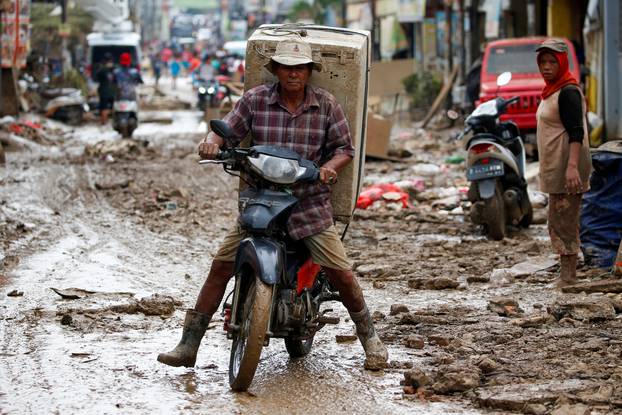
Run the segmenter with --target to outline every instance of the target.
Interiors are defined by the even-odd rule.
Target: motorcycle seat
[[[42,97],[50,99],[55,98],[62,96],[66,96],[74,94],[79,90],[75,88],[54,88],[50,89],[42,90],[41,95]]]

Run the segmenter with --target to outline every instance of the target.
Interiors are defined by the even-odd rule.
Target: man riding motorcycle
[[[137,101],[136,86],[143,83],[140,73],[136,68],[132,68],[132,59],[130,53],[121,53],[119,60],[120,66],[114,70],[114,77],[117,91],[116,96],[116,100],[124,100]]]
[[[266,67],[279,81],[271,85],[262,85],[248,90],[224,119],[233,130],[236,140],[226,141],[212,132],[199,144],[199,155],[204,159],[214,159],[222,147],[233,148],[250,132],[253,138],[253,145],[269,145],[283,147],[294,151],[304,158],[320,164],[320,183],[304,183],[293,188],[300,201],[291,214],[287,227],[292,239],[304,241],[315,263],[322,266],[331,285],[339,291],[341,299],[356,326],[357,335],[366,353],[365,369],[383,369],[388,359],[388,352],[376,332],[361,289],[351,269],[351,264],[334,226],[329,184],[337,180],[337,172],[351,161],[354,155],[348,123],[341,107],[329,92],[307,84],[313,69],[321,72],[321,64],[313,61],[310,45],[302,40],[284,40],[278,43],[275,53]],[[198,347],[211,319],[222,299],[228,282],[232,276],[237,247],[245,235],[236,225],[226,236],[214,258],[207,278],[200,292],[194,309],[187,311],[181,340],[172,351],[158,355],[158,361],[173,366],[191,366],[195,364]]]

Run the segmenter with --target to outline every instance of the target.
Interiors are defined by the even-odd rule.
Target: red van
[[[545,85],[538,69],[535,50],[546,37],[526,37],[522,38],[503,39],[491,42],[486,46],[481,68],[479,102],[484,102],[499,96],[506,98],[520,95],[520,100],[508,108],[507,113],[501,116],[501,120],[512,120],[517,124],[523,134],[532,133],[536,128],[536,111],[541,99],[540,94]],[[580,80],[580,69],[575,50],[573,45],[568,39],[562,38],[569,48],[569,69],[576,79]],[[497,89],[496,80],[498,75],[507,71],[512,72],[512,78],[510,83]]]

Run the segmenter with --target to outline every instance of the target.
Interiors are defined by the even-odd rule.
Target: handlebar
[[[472,126],[469,125],[459,134],[452,140],[455,141],[459,141],[467,134],[473,129]]]

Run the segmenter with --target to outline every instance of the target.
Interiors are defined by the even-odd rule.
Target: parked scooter
[[[45,103],[44,109],[46,117],[56,119],[71,125],[78,125],[82,123],[84,115],[89,111],[89,107],[81,91],[75,88],[55,88],[51,89],[44,89],[39,93]]]
[[[467,153],[467,180],[471,182],[468,193],[469,199],[472,203],[470,215],[473,223],[483,225],[489,237],[495,240],[504,239],[507,224],[528,228],[533,218],[533,210],[529,198],[525,176],[525,150],[519,129],[515,123],[510,121],[500,122],[498,117],[506,111],[508,107],[518,101],[519,97],[507,99],[498,97],[480,104],[465,120],[466,129],[457,137],[460,139],[470,132],[474,132],[466,145]],[[500,74],[497,80],[497,86],[507,85],[511,79],[511,72]]]
[[[41,83],[37,82],[34,77],[25,73],[19,83],[23,91],[27,92],[30,101],[34,108],[44,112],[46,117],[53,118],[71,125],[79,125],[83,120],[84,114],[89,111],[89,107],[80,89],[74,88],[49,88],[49,78],[46,77]]]
[[[283,338],[289,355],[293,357],[302,357],[310,353],[315,333],[326,324],[337,324],[340,318],[325,316],[331,309],[320,310],[320,305],[327,301],[340,301],[340,296],[331,287],[319,265],[314,264],[304,243],[289,239],[285,224],[298,199],[288,191],[295,183],[318,181],[320,169],[313,162],[303,159],[293,151],[273,146],[255,146],[245,149],[239,148],[221,152],[216,160],[203,160],[202,164],[213,163],[222,164],[225,172],[239,171],[248,182],[249,187],[241,192],[239,202],[241,206],[239,224],[249,235],[241,243],[237,251],[234,270],[235,282],[233,290],[226,298],[223,308],[227,337],[232,340],[229,367],[229,384],[234,391],[245,391],[250,385],[257,367],[263,346],[268,345],[270,338]],[[210,125],[212,130],[222,138],[232,137],[232,132],[227,124],[219,120],[211,120]]]
[[[113,107],[114,112],[113,119],[113,128],[121,134],[125,138],[131,137],[133,132],[137,127],[138,123],[138,102],[134,100],[119,100],[114,102]]]

